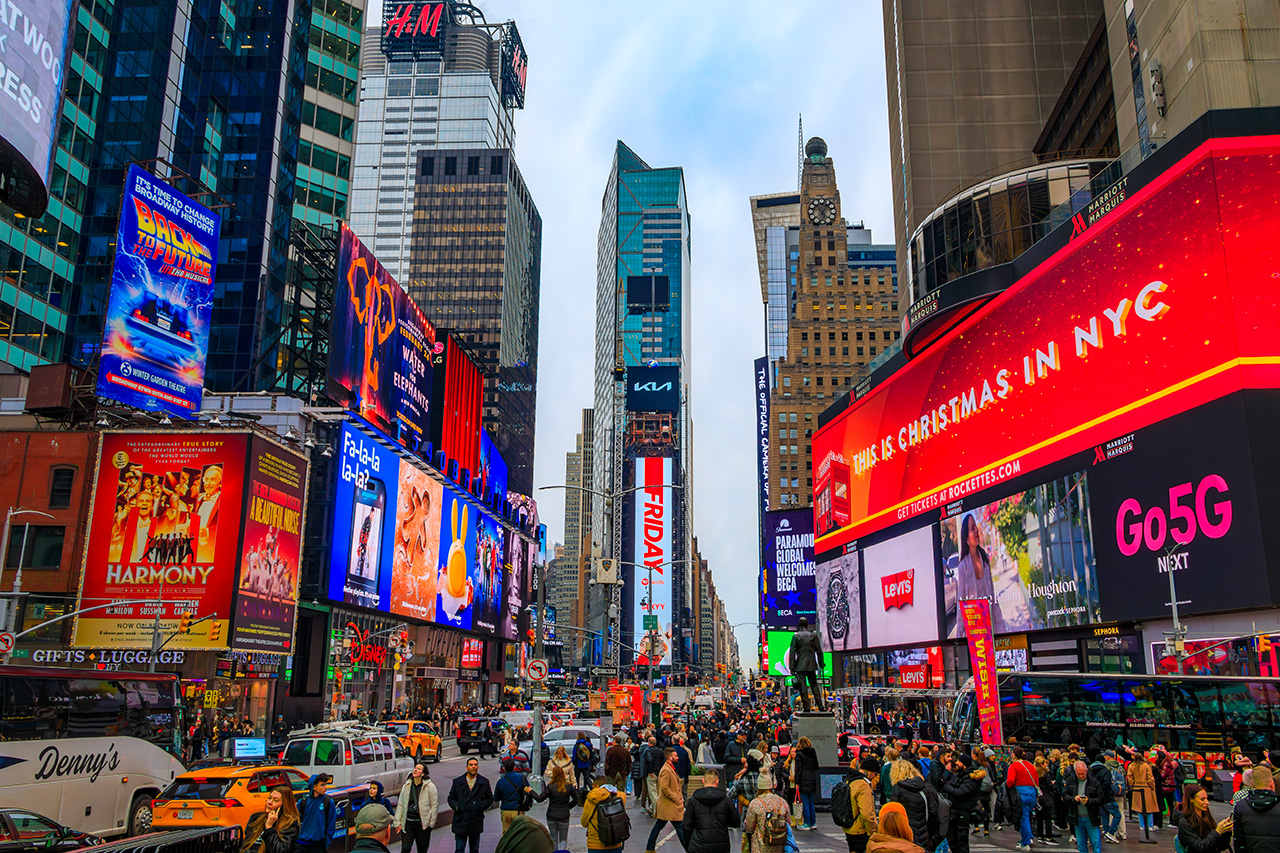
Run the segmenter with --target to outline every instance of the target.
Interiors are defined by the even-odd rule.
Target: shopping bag
[[[791,823],[794,827],[803,825],[803,808],[801,799],[798,790],[791,810]]]

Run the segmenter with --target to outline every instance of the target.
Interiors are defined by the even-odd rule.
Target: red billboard
[[[1209,140],[1141,189],[883,383],[853,404],[814,435],[816,551],[823,552],[981,490],[1238,390],[1280,386],[1280,339],[1274,334],[1280,291],[1274,284],[1280,247],[1274,237],[1280,222],[1280,178],[1274,170],[1280,136]]]
[[[213,617],[194,625],[190,633],[173,636],[166,649],[226,648],[238,564],[248,433],[186,431],[179,433],[103,433],[80,594],[81,608],[118,601],[146,601],[159,603],[123,604],[77,617],[73,645],[103,648],[150,648],[157,611],[162,638],[175,633],[182,613],[193,613],[193,621]]]
[[[443,450],[449,460],[457,460],[461,469],[469,470],[474,478],[480,474],[481,412],[484,383],[484,377],[477,365],[458,343],[454,335],[448,335],[444,348],[444,380],[443,403],[439,417],[440,429],[438,450]]]

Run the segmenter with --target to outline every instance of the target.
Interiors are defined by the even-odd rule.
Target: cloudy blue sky
[[[699,2],[616,0],[570,4],[525,0],[473,0],[492,22],[516,19],[529,56],[527,107],[517,117],[516,157],[544,220],[535,483],[564,484],[565,454],[573,450],[583,407],[592,406],[597,231],[602,198],[616,142],[620,138],[653,167],[683,166],[692,220],[692,391],[694,427],[694,527],[732,622],[751,622],[736,629],[744,664],[753,665],[756,651],[756,475],[753,466],[753,360],[764,353],[763,315],[748,196],[796,189],[797,117],[803,113],[805,136],[822,135],[833,156],[846,219],[864,220],[878,242],[893,243],[882,15],[879,0],[794,3],[775,0],[703,0]],[[539,491],[540,514],[552,541],[563,541],[563,494]]]

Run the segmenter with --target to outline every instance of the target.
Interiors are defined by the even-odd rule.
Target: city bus
[[[185,769],[176,757],[181,754],[182,711],[177,677],[172,674],[107,672],[79,669],[31,668],[0,666],[0,804],[31,809],[75,829],[101,836],[134,835],[150,830],[152,799]]]
[[[1144,750],[1161,743],[1180,759],[1196,761],[1200,779],[1238,748],[1256,761],[1265,750],[1280,748],[1280,679],[1240,677],[1117,675],[1046,672],[1024,673],[999,673],[1001,713],[1004,739],[1035,748],[1077,744],[1091,755],[1119,744]],[[973,679],[969,678],[957,699],[948,728],[949,739],[963,743],[977,743],[980,739]]]

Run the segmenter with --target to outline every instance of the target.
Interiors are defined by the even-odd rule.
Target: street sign
[[[596,666],[592,667],[591,674],[596,677],[618,677],[618,667]]]
[[[549,690],[533,690],[533,700],[536,702],[549,702],[551,698]]]
[[[547,679],[548,673],[548,662],[544,659],[538,659],[536,658],[529,661],[528,668],[528,675],[531,680],[535,682],[541,682]]]
[[[8,654],[13,650],[16,642],[14,634],[9,632],[0,632],[0,654]]]
[[[643,615],[643,628],[647,631],[659,629],[658,616],[653,614]]]

